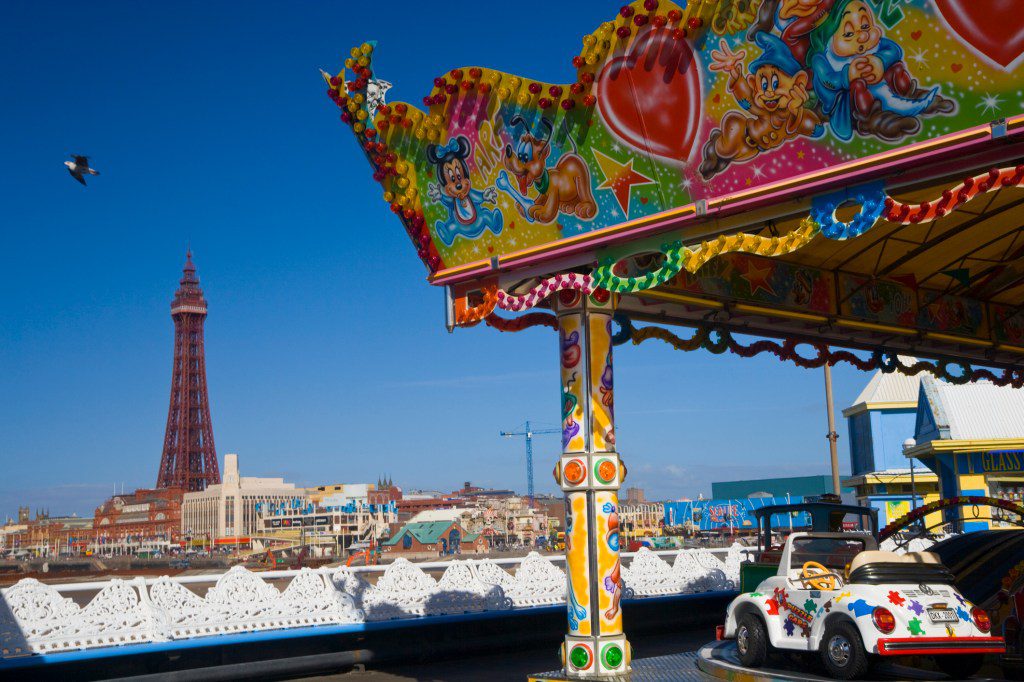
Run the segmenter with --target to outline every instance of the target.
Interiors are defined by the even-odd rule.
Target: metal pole
[[[911,513],[915,510],[917,506],[916,484],[915,475],[915,460],[913,457],[909,457],[910,461],[912,497],[912,504]],[[908,439],[903,443],[904,454],[906,455],[908,450],[912,449],[916,443],[913,439]],[[923,529],[925,524],[922,521],[921,525]]]
[[[912,498],[912,503],[911,512],[915,511],[917,506],[916,491],[915,471],[914,464],[914,460],[915,459],[911,458],[911,476]]]
[[[828,432],[826,437],[829,442],[833,488],[836,495],[841,495],[841,489],[837,448],[838,435],[835,429],[834,407],[833,400],[831,370],[829,362],[825,362],[824,369],[826,400],[828,423]]]
[[[535,494],[534,479],[533,462],[532,433],[529,420],[525,422],[526,455],[528,490],[528,495],[530,508],[533,509]]]

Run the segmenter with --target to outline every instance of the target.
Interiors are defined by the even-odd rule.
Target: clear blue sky
[[[396,83],[389,99],[419,102],[436,74],[453,67],[480,64],[555,82],[567,80],[581,36],[618,10],[619,3],[521,1],[511,13],[482,10],[477,2],[393,2],[380,18],[373,3],[67,3],[5,2],[0,10],[0,45],[4,182],[0,188],[5,269],[0,330],[0,515],[14,514],[18,503],[86,514],[122,481],[126,489],[155,484],[168,403],[173,328],[168,309],[190,243],[211,308],[206,327],[207,366],[217,453],[238,452],[243,475],[280,476],[300,484],[371,481],[387,471],[401,486],[452,489],[463,482],[524,489],[523,443],[496,437],[527,418],[554,425],[559,415],[556,340],[550,332],[535,329],[512,335],[479,328],[446,334],[440,292],[424,283],[425,272],[323,88],[317,67],[336,71],[351,46],[375,37],[378,74]],[[711,480],[828,472],[822,373],[763,358],[749,360],[675,351],[652,344],[615,351],[619,444],[634,483],[656,498],[709,493]],[[555,492],[550,473],[559,445],[556,435],[536,439],[538,490]],[[835,371],[837,411],[850,403],[870,376],[842,366]],[[103,175],[81,188],[61,164],[72,152],[89,154]],[[848,443],[841,419],[840,455],[846,471]]]

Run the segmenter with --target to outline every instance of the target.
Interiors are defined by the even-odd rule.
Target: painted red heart
[[[1024,12],[1020,12],[1019,0],[934,0],[937,8],[949,26],[961,40],[976,53],[1009,72],[1011,66],[1024,55]]]
[[[653,28],[639,35],[628,52],[611,59],[602,70],[598,80],[597,97],[598,107],[604,123],[622,141],[649,154],[678,161],[685,161],[690,157],[699,128],[702,102],[700,68],[688,41],[674,39],[667,28]]]
[[[717,93],[713,96],[712,101],[716,104],[720,102],[721,97],[719,93]]]
[[[566,368],[571,368],[576,366],[581,357],[581,350],[579,344],[575,345],[568,345],[562,352],[562,366]]]
[[[955,73],[959,72],[963,67],[963,65],[959,63],[952,63],[951,66],[951,70]]]
[[[647,204],[649,200],[648,197],[644,196],[643,195],[640,199],[641,203],[645,205]]]
[[[914,31],[910,34],[912,39],[916,41],[919,40],[922,35],[922,30],[918,30]]]

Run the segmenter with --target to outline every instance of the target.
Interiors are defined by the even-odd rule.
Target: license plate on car
[[[937,623],[958,622],[959,618],[956,612],[951,609],[929,609],[928,611],[930,622]]]

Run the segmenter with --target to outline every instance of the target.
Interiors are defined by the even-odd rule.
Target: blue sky
[[[173,328],[168,309],[190,243],[210,306],[205,339],[217,454],[238,452],[243,475],[281,476],[300,484],[371,481],[387,471],[401,486],[452,489],[464,481],[525,490],[522,441],[498,439],[497,432],[525,421],[556,424],[559,414],[556,340],[546,329],[506,335],[479,328],[448,334],[443,325],[441,292],[425,284],[423,268],[324,90],[317,67],[336,72],[351,46],[375,37],[378,74],[395,83],[389,99],[419,102],[435,75],[450,68],[480,64],[550,81],[565,81],[581,36],[618,9],[619,3],[522,1],[513,12],[483,11],[476,2],[387,3],[386,19],[372,3],[4,3],[0,11],[3,160],[4,305],[0,317],[0,514],[11,515],[19,503],[49,507],[52,513],[87,513],[122,482],[126,489],[154,485],[167,412]],[[615,361],[619,443],[634,484],[661,498],[709,492],[711,480],[828,472],[822,370],[803,370],[768,357],[746,360],[648,345],[617,349]],[[535,440],[538,491],[556,491],[549,472],[559,447],[556,435]],[[835,370],[837,411],[851,402],[869,376],[843,366]],[[81,188],[61,165],[72,152],[89,154],[103,175]],[[840,454],[845,471],[849,444],[840,419]]]

